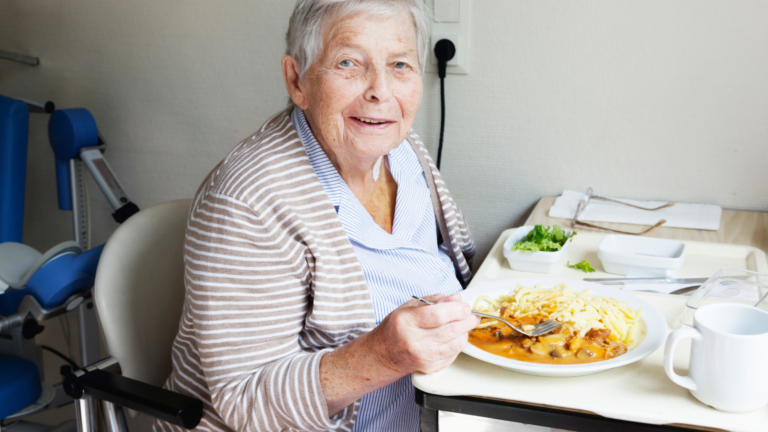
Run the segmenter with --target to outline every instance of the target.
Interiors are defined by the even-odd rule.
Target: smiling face
[[[291,96],[295,104],[303,109],[315,136],[336,167],[352,164],[363,165],[360,169],[367,169],[378,157],[386,154],[401,143],[411,128],[420,103],[423,89],[418,59],[416,36],[412,20],[406,12],[387,17],[358,14],[343,18],[327,26],[324,36],[324,50],[310,68],[305,79],[300,81]]]

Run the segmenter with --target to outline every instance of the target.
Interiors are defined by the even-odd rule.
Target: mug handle
[[[675,373],[673,369],[673,363],[675,348],[679,341],[683,339],[690,338],[696,340],[702,340],[702,335],[696,328],[690,327],[674,330],[668,337],[665,348],[664,357],[664,368],[667,375],[673,382],[692,391],[697,391],[697,386],[694,380],[689,376],[681,376]]]

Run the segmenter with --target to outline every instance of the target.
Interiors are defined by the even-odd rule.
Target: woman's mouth
[[[391,123],[393,123],[394,122],[390,120],[370,118],[360,117],[354,117],[353,115],[352,119],[363,124],[376,126],[377,125],[383,125]]]

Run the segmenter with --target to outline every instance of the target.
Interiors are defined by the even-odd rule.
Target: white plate
[[[518,278],[489,282],[472,287],[461,293],[463,301],[471,306],[479,296],[484,295],[496,298],[513,290],[518,286],[534,286],[539,283],[543,288],[549,288],[561,283],[576,291],[590,290],[590,294],[614,298],[620,301],[626,301],[628,305],[636,309],[642,308],[641,318],[645,328],[645,336],[626,353],[616,358],[592,363],[572,365],[555,365],[526,362],[509,359],[489,353],[470,344],[462,351],[468,355],[506,369],[530,375],[554,377],[567,377],[589,375],[636,362],[651,354],[663,344],[667,333],[667,324],[662,314],[649,303],[628,292],[607,286],[579,280],[556,278]]]

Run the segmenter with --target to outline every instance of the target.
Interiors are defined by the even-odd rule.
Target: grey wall
[[[632,198],[711,203],[734,209],[768,210],[768,5],[762,1],[597,1],[587,2],[477,0],[473,2],[471,74],[447,78],[448,118],[442,173],[476,234],[481,258],[501,231],[522,222],[539,197],[592,186],[597,193]],[[141,206],[192,195],[203,177],[233,146],[286,103],[279,63],[292,0],[210,1],[79,1],[7,0],[0,4],[0,48],[40,56],[42,64],[36,68],[0,60],[0,93],[8,96],[54,100],[59,107],[87,107],[93,114],[109,146],[107,156],[132,198]],[[42,249],[70,236],[69,216],[56,210],[52,159],[45,132],[47,118],[37,115],[32,119],[25,232],[26,242]],[[434,73],[424,76],[425,96],[415,127],[435,152],[439,115],[439,85]],[[103,242],[115,227],[105,201],[97,194],[93,211],[95,241]]]

